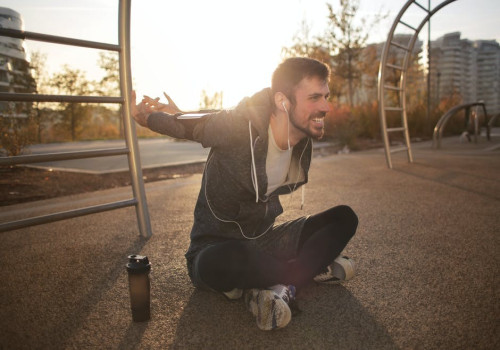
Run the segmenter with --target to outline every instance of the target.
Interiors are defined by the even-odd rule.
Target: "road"
[[[165,138],[156,138],[154,139],[139,139],[139,145],[141,165],[144,168],[158,167],[168,165],[205,161],[208,155],[209,149],[205,149],[197,143],[184,141],[175,141]],[[124,171],[128,169],[127,156],[114,156],[51,162],[35,164],[35,166],[69,171],[75,171],[89,173],[103,173],[119,171]],[[29,154],[38,154],[94,150],[126,147],[124,140],[103,140],[101,141],[89,141],[32,145],[29,150]]]

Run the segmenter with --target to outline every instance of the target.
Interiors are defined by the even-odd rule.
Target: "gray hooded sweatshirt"
[[[194,221],[191,233],[191,243],[185,257],[189,260],[206,245],[227,240],[261,239],[274,224],[276,217],[284,212],[278,196],[290,193],[307,182],[312,153],[312,140],[306,137],[293,147],[291,163],[286,182],[270,194],[266,196],[267,188],[266,161],[268,146],[268,131],[273,104],[271,92],[268,87],[249,98],[243,99],[236,108],[208,114],[196,119],[183,119],[178,115],[170,115],[163,113],[152,113],[148,120],[148,126],[151,130],[176,138],[193,140],[211,148],[205,167],[200,190],[194,212]]]

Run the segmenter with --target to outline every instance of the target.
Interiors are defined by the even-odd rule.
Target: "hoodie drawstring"
[[[251,127],[251,122],[249,119],[249,125],[250,145],[252,162],[251,169],[252,181],[256,194],[256,198],[255,202],[258,203],[259,196],[258,189],[258,181],[257,177],[255,161],[254,150],[253,139]]]

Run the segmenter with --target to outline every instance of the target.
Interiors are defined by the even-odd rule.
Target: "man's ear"
[[[284,94],[281,92],[277,92],[276,94],[275,92],[274,98],[275,108],[280,111],[288,113],[289,107],[290,109],[290,104],[288,99],[285,94]]]

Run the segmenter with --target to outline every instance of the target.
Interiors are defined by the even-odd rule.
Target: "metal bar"
[[[404,127],[396,127],[394,128],[387,128],[387,132],[393,132],[404,131],[407,129]]]
[[[414,4],[421,8],[423,10],[428,13],[430,12],[430,8],[428,9],[423,6],[416,1],[414,1]]]
[[[117,45],[78,39],[65,37],[50,35],[32,32],[21,31],[12,29],[0,28],[0,36],[6,36],[14,38],[39,41],[59,44],[76,46],[97,49],[113,51],[119,52],[121,47]]]
[[[393,41],[391,41],[390,44],[397,47],[402,49],[406,51],[410,51],[410,49],[408,47]]]
[[[22,164],[26,164],[39,163],[51,161],[58,161],[74,159],[81,159],[88,158],[112,156],[121,155],[125,155],[129,153],[129,150],[126,148],[115,148],[111,149],[106,149],[87,151],[52,153],[32,155],[25,155],[10,157],[0,157],[0,166],[6,166]]]
[[[124,97],[94,96],[82,96],[60,95],[45,95],[41,94],[19,93],[10,93],[0,92],[0,101],[11,101],[16,102],[20,101],[25,102],[44,102],[85,103],[105,103],[124,104]]]
[[[401,91],[401,88],[396,86],[386,85],[384,85],[384,89],[397,91]]]
[[[403,67],[387,63],[386,65],[387,67],[402,71],[404,70]]]
[[[470,103],[458,105],[454,107],[449,110],[439,119],[434,128],[433,137],[433,142],[432,146],[437,149],[441,148],[441,141],[444,128],[449,119],[454,115],[461,109],[465,109],[476,106],[484,106],[484,102],[473,102],[475,103]]]
[[[137,201],[134,199],[128,199],[130,200],[119,201],[88,207],[41,216],[8,222],[0,224],[0,232],[2,232],[43,224],[86,215],[107,211],[127,207],[136,205]]]
[[[403,146],[399,146],[401,147],[398,147],[391,149],[391,153],[396,153],[409,150],[406,148],[408,147]]]
[[[386,119],[385,100],[385,95],[383,90],[383,86],[385,83],[385,73],[390,44],[399,21],[410,5],[412,4],[413,0],[408,0],[403,6],[399,12],[389,31],[388,38],[385,43],[383,48],[379,67],[378,90],[379,109],[380,119],[380,123],[382,131],[382,135],[384,142],[384,147],[386,158],[387,165],[389,169],[392,169],[392,161],[390,149],[390,142],[389,137],[387,131]],[[404,95],[404,91],[400,92]]]
[[[399,20],[401,21],[398,22],[409,28],[415,31],[417,31],[417,29],[403,21]]]
[[[130,151],[128,157],[132,186],[134,197],[137,200],[136,213],[140,231],[142,236],[150,237],[152,232],[145,191],[139,155],[139,148],[135,133],[135,125],[132,120],[130,107],[132,84],[130,49],[130,16],[131,4],[130,0],[120,0],[119,5],[119,44],[122,49],[119,54],[120,84],[120,88],[121,94],[124,98],[123,112],[125,139],[128,147]]]

